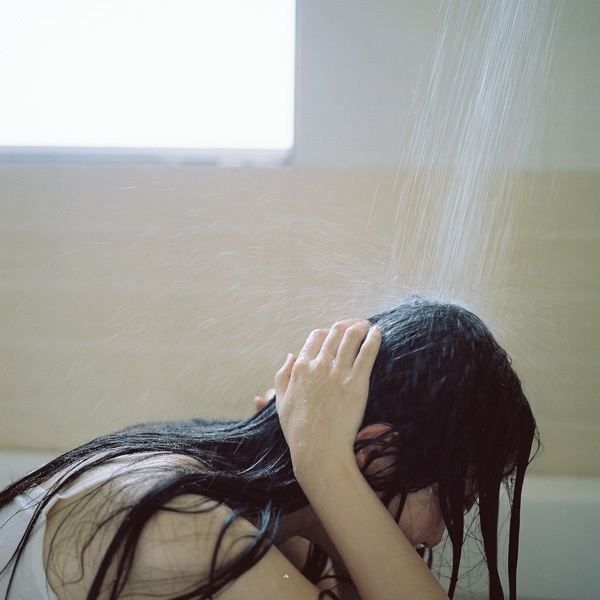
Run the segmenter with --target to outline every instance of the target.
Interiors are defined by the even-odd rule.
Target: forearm
[[[304,477],[299,473],[299,480],[305,493],[344,562],[363,600],[394,599],[398,600],[419,598],[432,600],[447,599],[447,595],[379,499],[369,486],[350,455],[349,460],[333,462],[312,467],[320,473],[317,480],[313,472]]]

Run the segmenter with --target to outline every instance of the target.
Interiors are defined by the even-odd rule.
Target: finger
[[[298,356],[298,359],[304,361],[311,361],[318,355],[329,332],[327,329],[318,329],[311,332]]]
[[[375,361],[381,344],[381,330],[379,326],[375,325],[370,328],[357,356],[353,366],[354,373],[361,375],[370,376]]]
[[[331,361],[335,359],[338,353],[342,341],[347,330],[361,319],[353,318],[337,322],[333,326],[329,332],[324,342],[319,355],[325,359]]]
[[[366,337],[370,327],[369,321],[361,320],[355,323],[346,330],[342,340],[340,346],[336,360],[336,366],[340,369],[347,370],[351,369],[359,353],[361,347]]]
[[[290,380],[293,367],[296,361],[296,356],[289,354],[284,364],[275,375],[275,385],[277,406],[279,406],[289,385]]]
[[[256,411],[260,411],[267,403],[268,401],[265,397],[259,396],[255,396],[254,400],[254,404]]]

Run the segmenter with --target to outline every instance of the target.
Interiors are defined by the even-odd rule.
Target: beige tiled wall
[[[408,174],[382,170],[253,169],[105,167],[4,167],[0,168],[0,404],[0,448],[62,450],[99,433],[137,421],[202,416],[241,416],[250,413],[253,395],[270,385],[272,375],[288,351],[296,351],[308,330],[349,314],[368,314],[414,291],[448,295],[466,302],[486,319],[513,357],[537,415],[545,448],[534,467],[538,472],[600,475],[599,326],[600,175],[596,173],[509,173],[511,186],[496,193],[494,186],[466,207],[462,217],[448,211],[444,175],[421,174],[415,181]],[[461,258],[447,257],[450,239],[461,246]],[[425,203],[423,185],[440,186],[439,198],[430,192]]]

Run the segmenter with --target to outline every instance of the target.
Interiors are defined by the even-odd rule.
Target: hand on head
[[[354,452],[354,441],[363,418],[368,394],[369,378],[381,341],[380,330],[365,320],[351,319],[336,323],[330,330],[324,329],[312,331],[297,358],[290,355],[275,377],[277,410],[283,431],[291,451],[294,468],[300,463],[310,466],[318,463],[325,456],[331,458],[340,453]]]

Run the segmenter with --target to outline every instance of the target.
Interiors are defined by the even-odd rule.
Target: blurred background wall
[[[449,165],[420,162],[406,150],[428,104],[422,81],[438,45],[443,16],[439,2],[384,0],[374,2],[298,0],[296,151],[290,165],[271,168],[232,168],[119,164],[0,164],[0,449],[58,452],[109,430],[139,421],[195,417],[241,417],[251,413],[253,396],[267,388],[288,351],[297,352],[307,332],[346,315],[368,315],[414,292],[450,297],[468,305],[483,317],[512,356],[537,417],[545,449],[532,467],[538,473],[600,475],[599,267],[600,243],[600,71],[600,5],[594,0],[551,4],[560,9],[545,92],[529,108],[537,119],[531,143],[514,164],[487,165],[477,196],[465,205],[466,217],[447,226],[448,179],[439,176]],[[461,235],[466,240],[450,280],[439,241]],[[478,37],[467,21],[463,36]]]

